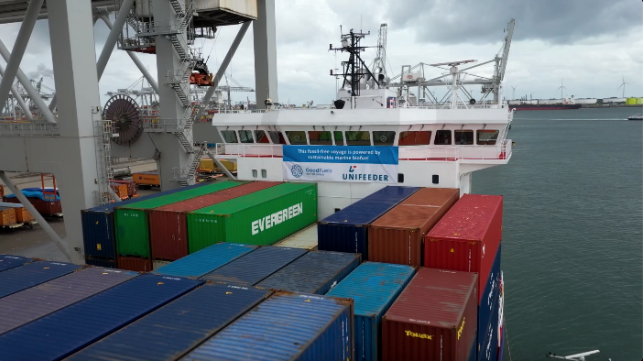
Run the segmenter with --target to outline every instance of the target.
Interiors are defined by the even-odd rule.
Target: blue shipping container
[[[186,356],[182,361],[211,360],[240,360],[249,361],[253,360],[278,361],[303,360],[343,361],[352,360],[352,338],[351,327],[353,312],[353,302],[350,300],[308,295],[296,295],[280,292],[265,301]]]
[[[336,285],[362,263],[360,254],[331,252],[315,251],[306,254],[287,266],[283,268],[256,285],[258,287],[295,292],[325,295],[328,291]]]
[[[485,286],[482,297],[480,299],[481,304],[478,307],[478,321],[477,319],[478,326],[477,333],[479,338],[477,342],[481,343],[485,340],[481,339],[485,336],[485,332],[493,314],[493,308],[498,306],[500,294],[499,292],[500,286],[500,274],[501,252],[501,245],[499,245],[490,274]]]
[[[167,360],[177,360],[203,342],[254,307],[270,295],[271,291],[228,285],[206,284],[157,310],[141,319],[75,354],[67,360],[71,361],[100,360],[156,361]]]
[[[0,299],[0,334],[4,333],[68,306],[74,303],[92,296],[139,275],[135,272],[89,267],[55,279]],[[3,355],[0,350],[0,360]]]
[[[354,316],[355,361],[376,361],[381,359],[380,341],[381,329],[381,318],[406,286],[415,273],[415,269],[411,266],[370,262],[366,262],[358,267],[327,294],[327,296],[350,298],[354,299]]]
[[[318,225],[318,250],[355,253],[362,254],[362,260],[368,260],[368,225],[376,220],[391,209],[420,189],[415,187],[388,186],[320,221]]]
[[[0,336],[0,346],[2,361],[35,360],[42,361],[59,360],[104,337],[110,333],[198,286],[202,281],[173,277],[168,277],[146,274],[125,282],[119,285],[6,333]]]
[[[153,271],[153,273],[161,275],[168,275],[182,277],[194,277],[198,278],[203,276],[256,249],[258,246],[229,243],[218,243],[191,254]]]
[[[498,349],[498,344],[499,302],[497,302],[494,308],[493,308],[489,323],[484,330],[483,335],[478,334],[478,361],[497,361]],[[483,337],[484,341],[480,341]]]
[[[111,259],[116,259],[117,255],[114,226],[114,208],[121,207],[130,204],[175,193],[189,189],[203,186],[209,183],[200,183],[188,187],[180,188],[136,198],[125,201],[112,203],[96,207],[81,211],[81,217],[83,232],[84,253],[89,256],[106,258]]]
[[[220,268],[208,274],[201,279],[208,281],[213,281],[240,285],[253,286],[305,254],[307,251],[303,249],[267,246],[258,249],[244,256],[239,258]]]
[[[0,298],[7,296],[12,294],[73,272],[81,268],[81,266],[69,263],[45,261],[37,261],[23,266],[10,269],[0,273]]]
[[[20,266],[34,261],[30,258],[18,256],[6,255],[0,255],[0,272]]]

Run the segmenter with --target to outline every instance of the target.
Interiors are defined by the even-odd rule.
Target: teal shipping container
[[[381,360],[380,340],[381,336],[381,318],[406,286],[415,273],[415,268],[411,266],[372,262],[364,262],[325,295],[330,296],[353,299],[355,308],[354,317],[355,361],[376,361]]]

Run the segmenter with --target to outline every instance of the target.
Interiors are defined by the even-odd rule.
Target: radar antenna
[[[429,64],[429,66],[436,67],[445,66],[445,65],[450,67],[450,74],[452,77],[452,85],[450,86],[451,92],[451,109],[456,109],[458,106],[458,101],[459,97],[458,92],[462,85],[458,83],[460,76],[460,71],[457,66],[463,64],[475,62],[478,60],[466,60],[446,62],[442,63]],[[475,105],[475,100],[471,98],[468,104]],[[465,109],[468,106],[464,105]]]

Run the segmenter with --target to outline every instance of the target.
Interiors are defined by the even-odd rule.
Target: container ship
[[[558,101],[555,102],[538,100],[534,100],[530,101],[509,101],[508,103],[509,107],[517,111],[522,110],[565,110],[580,109],[582,106],[582,104],[577,104],[572,101],[574,100],[566,100],[562,102]]]
[[[452,98],[435,109],[395,102],[399,94],[379,84],[380,74],[371,72],[357,56],[362,33],[343,34],[341,51],[351,54],[343,69],[344,80],[332,109],[274,109],[271,99],[265,99],[266,110],[222,111],[216,115],[216,128],[223,142],[216,144],[216,160],[236,160],[238,176],[143,196],[81,211],[86,266],[7,255],[0,257],[0,345],[2,360],[222,360],[248,360],[395,361],[402,360],[499,361],[505,349],[504,284],[501,268],[503,196],[472,194],[472,172],[508,163],[512,156],[512,141],[507,138],[514,112],[506,103],[478,105],[460,101],[460,61],[450,62]]]

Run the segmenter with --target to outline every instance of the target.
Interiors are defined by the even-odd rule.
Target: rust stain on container
[[[477,295],[478,275],[473,273],[435,269],[421,268],[403,292],[383,317],[382,326],[382,361],[423,361],[427,360],[444,361],[466,361],[476,336],[477,326]]]
[[[422,265],[424,237],[429,231],[459,199],[459,190],[448,188],[422,188],[378,219],[369,226],[368,237],[369,261],[418,266]]]
[[[148,272],[152,271],[152,260],[144,258],[136,257],[124,257],[118,256],[118,267],[121,269],[140,272]]]
[[[188,255],[188,246],[187,213],[216,204],[220,203],[281,184],[281,182],[253,182],[244,184],[187,200],[153,209],[148,212],[149,217],[152,259],[159,260],[173,261]]]

